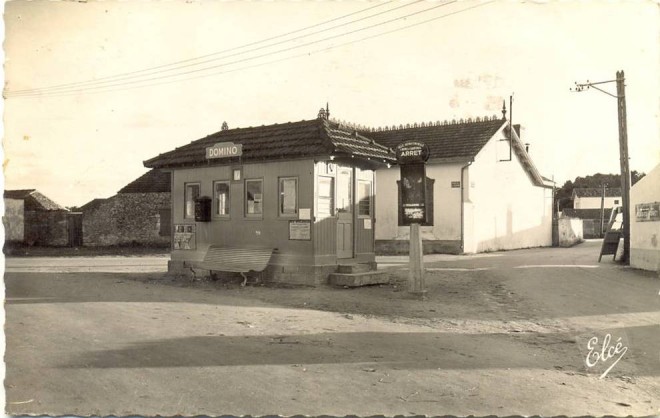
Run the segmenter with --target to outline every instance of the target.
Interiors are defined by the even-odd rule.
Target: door
[[[352,169],[347,167],[339,167],[337,173],[337,252],[337,258],[353,258],[353,244],[354,240],[353,225],[353,182]]]
[[[82,222],[82,213],[67,213],[68,239],[68,246],[73,247],[79,247],[83,245]]]

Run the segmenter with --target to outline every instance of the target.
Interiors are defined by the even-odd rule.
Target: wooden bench
[[[246,274],[252,272],[263,272],[267,266],[272,255],[277,250],[270,248],[250,248],[228,247],[211,245],[208,249],[202,262],[186,262],[195,277],[195,268],[207,270],[213,274],[213,271],[240,273],[243,278],[242,287],[247,283],[247,278]]]

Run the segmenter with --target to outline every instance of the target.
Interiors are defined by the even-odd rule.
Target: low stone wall
[[[583,234],[583,224],[581,219],[573,218],[560,218],[558,221],[559,243],[559,247],[570,247],[580,242],[584,241]]]
[[[55,211],[25,211],[24,238],[24,242],[29,245],[50,246],[68,246],[68,227],[67,216],[68,212],[63,210],[57,210]]]
[[[90,246],[134,245],[157,246],[168,246],[170,242],[170,235],[160,236],[160,208],[170,208],[170,193],[123,193],[111,197],[92,210],[86,211],[83,215],[83,245]]]

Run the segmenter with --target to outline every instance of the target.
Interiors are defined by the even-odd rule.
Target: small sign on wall
[[[195,225],[187,224],[178,224],[174,226],[173,249],[176,250],[196,250],[196,242]]]
[[[461,186],[461,182],[459,181],[451,181],[451,188],[460,188]]]
[[[372,228],[372,220],[367,218],[365,218],[364,221],[364,229],[367,230],[371,230]]]
[[[635,206],[636,212],[636,222],[647,222],[660,221],[660,202],[654,202],[652,203],[640,203]]]
[[[311,240],[311,220],[290,220],[289,223],[289,240]]]
[[[300,208],[299,211],[299,219],[302,220],[310,220],[311,218],[311,209],[309,208]]]

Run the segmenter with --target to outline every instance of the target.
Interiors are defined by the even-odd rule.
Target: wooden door
[[[82,213],[67,213],[68,239],[68,245],[71,247],[78,247],[83,245],[82,217]]]
[[[354,212],[353,207],[353,180],[352,169],[348,167],[339,167],[337,173],[337,191],[336,195],[337,221],[337,258],[353,258],[353,253],[354,232],[353,223]]]

